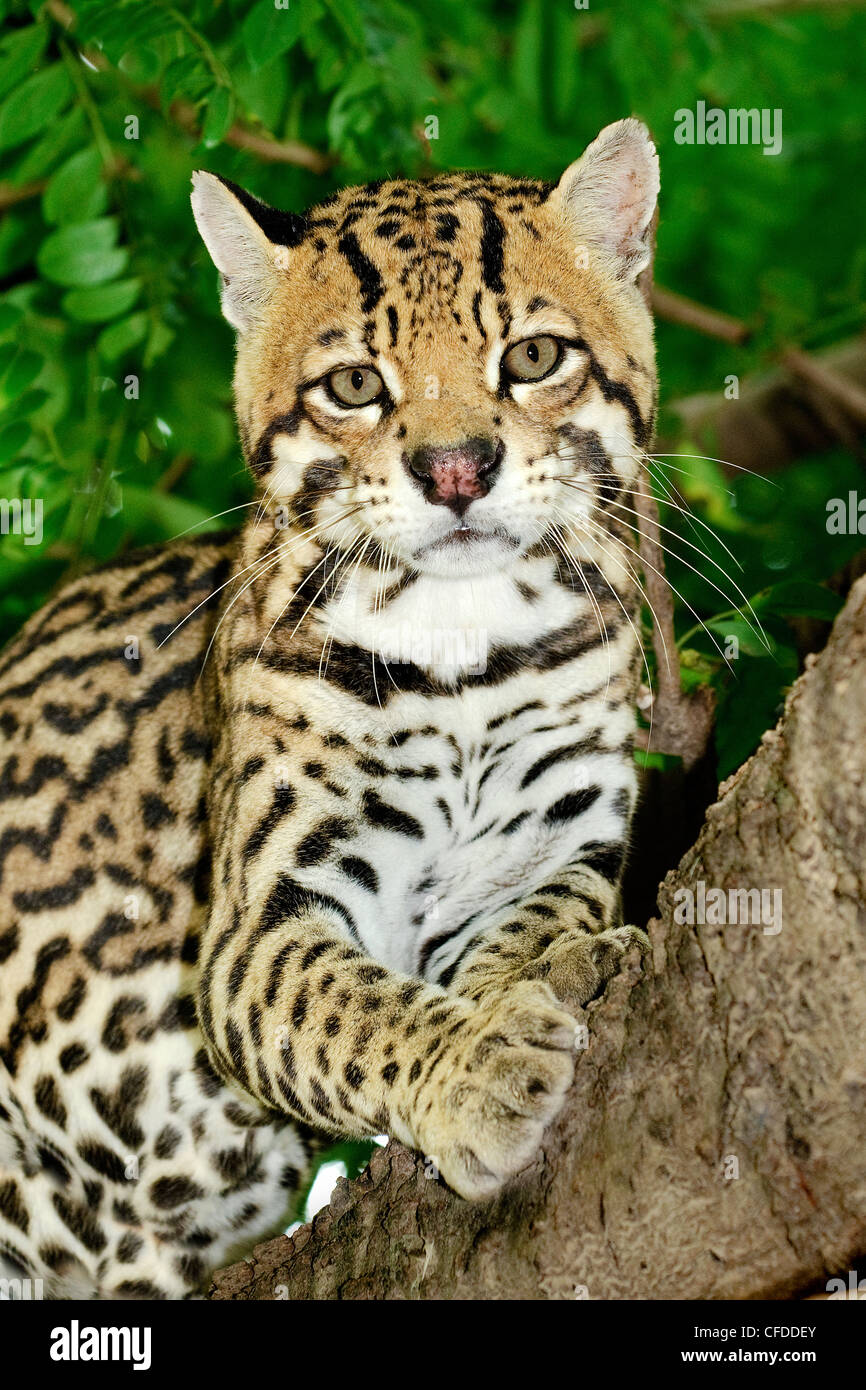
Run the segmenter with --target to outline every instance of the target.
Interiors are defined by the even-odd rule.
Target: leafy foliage
[[[790,13],[701,0],[579,9],[565,0],[444,0],[418,8],[403,0],[176,0],[0,0],[0,207],[0,495],[44,500],[43,541],[36,546],[13,534],[0,539],[0,637],[6,638],[66,577],[124,547],[168,538],[193,526],[234,524],[248,492],[230,413],[231,337],[219,314],[213,274],[187,206],[190,173],[199,164],[229,176],[278,206],[301,209],[337,186],[400,171],[422,175],[446,167],[488,167],[555,178],[604,124],[632,110],[647,120],[657,139],[664,175],[657,273],[661,283],[748,320],[755,330],[747,347],[734,348],[663,323],[658,334],[665,398],[699,390],[722,391],[725,376],[758,368],[786,341],[818,346],[859,328],[864,320],[866,190],[859,167],[864,121],[859,92],[866,17],[844,7]],[[688,457],[658,461],[659,496],[675,487],[736,557],[710,543],[717,570],[687,546],[708,543],[674,508],[662,508],[676,560],[671,561],[685,683],[711,680],[720,688],[719,763],[726,772],[754,746],[797,668],[790,615],[831,614],[832,598],[815,588],[851,557],[858,538],[827,536],[825,500],[857,486],[857,466],[841,454],[795,467],[776,488],[748,476],[731,483],[717,463]],[[676,109],[711,104],[782,109],[785,136],[782,154],[767,158],[759,147],[678,145],[673,141]],[[728,575],[751,597],[768,639],[757,639]],[[715,648],[734,635],[741,644],[733,674]],[[279,160],[265,142],[300,146]]]
[[[722,392],[725,376],[756,370],[789,340],[817,347],[859,329],[866,319],[862,75],[866,17],[845,8],[775,14],[701,0],[611,1],[584,11],[564,0],[442,0],[418,6],[399,0],[70,0],[0,0],[0,209],[0,497],[43,499],[42,544],[14,535],[0,537],[0,639],[6,639],[67,577],[123,548],[170,538],[192,527],[234,524],[250,491],[237,448],[230,401],[232,335],[219,316],[214,273],[195,231],[188,205],[190,173],[200,165],[230,177],[279,207],[301,209],[341,185],[399,172],[422,175],[438,168],[486,167],[554,179],[604,124],[632,111],[647,120],[659,145],[664,189],[656,274],[663,284],[751,322],[750,345],[735,349],[664,323],[658,331],[663,400],[699,390]],[[688,523],[674,505],[661,504],[670,547],[683,684],[713,682],[720,696],[717,736],[720,773],[732,771],[754,747],[798,669],[793,619],[832,620],[839,602],[822,583],[854,555],[859,538],[827,535],[824,504],[858,486],[859,466],[846,454],[799,463],[773,484],[742,474],[732,481],[684,438],[654,470],[659,497],[685,497],[700,521]],[[760,148],[680,146],[674,143],[674,112],[704,99],[708,105],[782,108],[784,151],[766,158]],[[329,1156],[353,1175],[367,1159],[370,1145],[342,1145]],[[300,144],[291,161],[261,157],[267,141]],[[740,643],[737,662],[723,660],[730,637]]]

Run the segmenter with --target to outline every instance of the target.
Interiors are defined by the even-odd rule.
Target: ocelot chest
[[[409,973],[423,973],[434,943],[456,936],[468,923],[492,919],[510,903],[567,864],[581,844],[620,838],[633,799],[634,777],[629,742],[632,719],[609,705],[605,690],[577,701],[563,672],[550,678],[518,677],[492,689],[466,687],[458,694],[436,697],[395,696],[386,706],[387,725],[363,736],[355,750],[352,798],[356,813],[342,822],[327,855],[297,874],[305,887],[338,898],[348,908],[362,944],[381,963]]]

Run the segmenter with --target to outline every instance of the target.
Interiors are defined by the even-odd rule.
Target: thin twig
[[[695,330],[705,335],[736,345],[744,344],[752,334],[748,324],[722,312],[708,307],[677,293],[656,284],[652,289],[652,306],[656,314],[663,319]]]
[[[673,596],[665,575],[664,551],[661,543],[658,510],[649,481],[645,479],[646,487],[633,490],[635,508],[639,514],[639,551],[643,567],[646,599],[653,615],[652,643],[656,661],[657,692],[652,702],[651,738],[647,738],[647,746],[656,751],[681,757],[685,770],[694,766],[704,754],[711,737],[714,719],[714,694],[707,686],[700,686],[689,696],[682,691],[675,633]]]
[[[299,141],[284,141],[253,131],[241,122],[235,122],[223,137],[223,143],[250,152],[265,161],[283,163],[305,168],[315,173],[325,173],[336,161],[334,157]],[[178,125],[189,133],[198,135],[201,125],[197,108],[190,102],[179,100],[173,102],[167,114]],[[64,29],[71,31],[77,16],[62,0],[49,0],[45,8]],[[134,93],[142,100],[156,110],[162,110],[159,90],[152,88],[133,88]],[[101,71],[109,70],[111,66],[99,49],[85,48],[82,52],[91,66]]]
[[[0,214],[19,203],[42,194],[46,188],[48,180],[43,179],[17,186],[6,183],[0,184]]]
[[[181,479],[186,473],[195,460],[192,453],[183,451],[176,455],[166,470],[157,481],[154,486],[154,491],[165,494],[170,494]]]
[[[678,700],[680,692],[680,667],[672,665],[669,654],[677,651],[674,623],[674,605],[672,592],[665,578],[665,565],[664,552],[661,542],[658,509],[652,494],[651,485],[647,477],[644,489],[634,489],[635,510],[639,513],[639,553],[643,563],[646,598],[655,616],[652,638],[657,668],[658,698]]]
[[[302,142],[294,141],[281,141],[255,132],[240,123],[234,123],[223,138],[223,142],[236,148],[245,150],[265,161],[282,163],[304,168],[318,174],[324,173],[336,163],[336,156],[324,153]],[[174,106],[171,114],[176,115]]]

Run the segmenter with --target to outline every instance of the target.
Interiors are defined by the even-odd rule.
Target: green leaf
[[[131,3],[100,6],[100,15],[90,21],[88,34],[97,39],[111,62],[119,65],[125,55],[164,37],[175,36],[175,44],[180,37],[181,26],[177,14],[180,10],[195,8],[189,4],[179,5],[173,14],[171,5],[142,4],[140,0]]]
[[[138,85],[148,85],[154,82],[158,76],[162,65],[159,54],[155,47],[143,45],[129,51],[122,57],[118,65],[121,71],[133,82]]]
[[[787,580],[762,591],[753,601],[753,606],[759,613],[765,611],[784,616],[798,616],[833,621],[843,605],[842,597],[821,585],[808,580]]]
[[[13,400],[23,392],[34,381],[41,371],[45,361],[41,354],[27,350],[18,353],[3,376],[0,386],[7,400]]]
[[[108,517],[116,515],[123,509],[123,490],[117,478],[113,475],[109,481],[106,490],[103,503],[103,516]]]
[[[140,344],[147,335],[149,324],[148,315],[143,311],[120,320],[103,331],[100,335],[97,344],[100,355],[108,361],[114,361]]]
[[[697,453],[683,452],[670,457],[658,456],[648,470],[654,484],[652,490],[656,493],[663,516],[666,510],[665,491],[669,493],[672,480],[690,503],[697,503],[703,508],[706,518],[712,526],[731,531],[746,530],[744,522],[732,507],[732,488],[719,465],[714,459],[702,457]],[[698,448],[691,444],[684,444],[683,450]],[[673,471],[673,479],[666,478]]]
[[[13,401],[4,407],[3,414],[5,421],[29,419],[32,423],[34,417],[51,397],[49,392],[39,389],[26,390]]]
[[[158,321],[153,324],[144,355],[144,366],[150,366],[164,354],[175,338],[175,331],[163,323]]]
[[[287,51],[298,41],[302,31],[302,15],[306,0],[292,0],[287,9],[277,9],[272,0],[256,0],[245,19],[242,28],[243,42],[251,68],[255,71]]]
[[[43,212],[47,221],[58,224],[93,221],[104,211],[107,201],[107,191],[101,179],[101,157],[96,149],[90,148],[78,152],[68,159],[52,177],[43,197]]]
[[[35,231],[33,219],[27,212],[16,208],[11,210],[0,219],[0,278],[4,278],[32,263]]]
[[[372,128],[376,120],[379,107],[378,98],[379,81],[376,72],[364,62],[356,66],[348,80],[339,88],[328,113],[328,136],[331,144],[338,148],[347,132],[354,135]]]
[[[96,285],[115,278],[122,272],[129,260],[126,248],[115,248],[118,232],[116,218],[103,218],[93,221],[71,224],[50,235],[41,245],[37,258],[40,271],[48,279],[58,284],[71,287]]]
[[[633,755],[637,766],[643,770],[656,769],[660,771],[665,771],[679,769],[682,765],[682,758],[678,755],[671,755],[639,748],[635,748]]]
[[[355,0],[325,0],[326,7],[335,23],[341,28],[352,46],[363,52],[367,46],[365,42],[365,16]]]
[[[15,86],[30,72],[40,57],[48,38],[48,27],[41,24],[34,24],[12,33],[5,38],[0,46],[0,97],[4,97]]]
[[[87,288],[69,290],[64,296],[62,302],[64,312],[77,321],[86,323],[103,322],[119,317],[133,307],[139,293],[142,282],[137,278],[130,278]]]
[[[761,639],[760,630],[755,622],[747,617],[733,616],[709,619],[706,625],[723,639],[734,637],[737,641],[740,652],[756,658],[772,656],[775,650],[773,639],[767,634],[768,647]]]
[[[184,55],[174,60],[166,69],[161,82],[160,95],[163,112],[167,112],[174,101],[179,98],[196,103],[203,98],[212,84],[213,78],[197,53]]]
[[[4,336],[19,324],[23,316],[23,311],[16,305],[9,303],[0,304],[0,336]]]
[[[63,155],[86,139],[86,124],[84,113],[76,106],[59,119],[51,123],[43,135],[18,157],[15,169],[15,182],[22,183],[43,178]]]
[[[156,523],[167,538],[173,536],[210,520],[211,512],[207,506],[174,495],[156,492],[135,486],[123,486],[123,509],[126,520],[132,525],[145,520]]]
[[[31,138],[42,130],[58,115],[71,96],[71,83],[65,67],[58,63],[32,76],[8,96],[0,110],[0,150],[10,149]]]
[[[724,778],[737,769],[754,750],[766,729],[773,726],[780,711],[785,689],[797,678],[797,655],[792,648],[777,647],[775,663],[754,660],[746,656],[735,664],[734,676],[729,679],[719,704],[716,732],[719,777]]]
[[[220,144],[232,123],[234,112],[234,102],[232,94],[226,87],[216,87],[208,100],[207,113],[202,132],[202,141],[207,148],[212,148]]]
[[[0,432],[0,464],[6,464],[19,455],[21,451],[27,443],[30,437],[30,428],[25,422],[10,424]]]

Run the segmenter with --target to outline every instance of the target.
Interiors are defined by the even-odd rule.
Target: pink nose
[[[487,438],[473,438],[451,446],[425,446],[404,460],[408,472],[421,486],[428,501],[435,505],[445,505],[462,516],[472,501],[486,495],[492,487],[499,469],[504,450],[501,441],[497,444]]]

